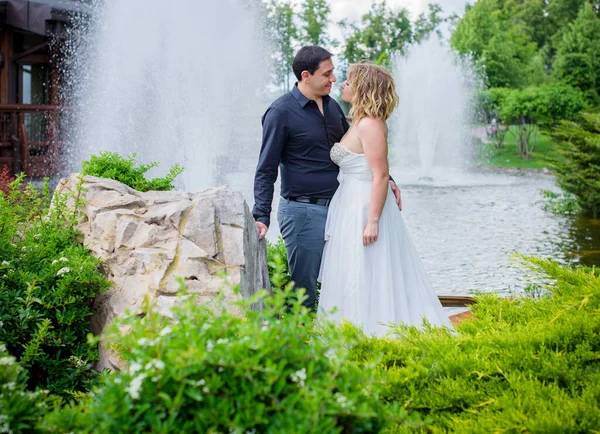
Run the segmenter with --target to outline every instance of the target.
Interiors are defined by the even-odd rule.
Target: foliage
[[[553,73],[560,80],[582,90],[591,102],[598,103],[600,90],[600,19],[593,10],[591,4],[585,3],[580,10],[576,20],[569,26],[569,30],[565,33],[559,46],[554,64]]]
[[[174,309],[174,321],[170,321],[157,313],[152,306],[146,306],[143,312],[121,321],[111,329],[109,340],[128,364],[128,369],[115,375],[105,374],[103,387],[95,391],[93,400],[63,412],[51,419],[56,427],[55,431],[126,433],[158,432],[165,433],[195,432],[280,433],[284,432],[355,433],[377,433],[394,413],[400,418],[405,416],[398,412],[384,413],[384,408],[378,397],[372,371],[360,369],[348,361],[348,332],[326,323],[319,323],[317,330],[312,327],[311,315],[297,300],[287,312],[291,285],[271,297],[262,292],[238,304],[244,313],[243,317],[230,313],[217,302],[213,307],[198,305],[192,296],[180,307]],[[262,311],[253,311],[250,306],[261,299],[267,307]],[[124,328],[130,331],[124,335],[118,331]]]
[[[302,2],[299,17],[302,23],[299,41],[302,45],[317,45],[326,46],[332,43],[326,31],[329,22],[329,18],[331,10],[327,0],[307,0]]]
[[[10,176],[9,173],[9,169],[6,165],[3,170],[0,173],[0,192],[5,193],[3,194],[8,194],[9,190],[9,185],[14,181],[14,177]]]
[[[522,87],[528,85],[533,81],[532,76],[535,69],[534,57],[536,53],[535,45],[527,34],[519,27],[506,25],[494,1],[488,0],[482,0],[466,10],[464,17],[458,22],[456,29],[451,38],[452,45],[459,53],[472,56],[476,62],[482,66],[485,74],[487,84],[491,87]]]
[[[39,420],[49,408],[50,401],[46,397],[47,393],[39,391],[31,392],[26,390],[26,378],[24,371],[14,358],[7,353],[5,345],[0,343],[0,433],[19,433],[34,432]]]
[[[487,84],[491,87],[521,88],[533,85],[537,86],[553,82],[549,75],[563,83],[579,87],[591,101],[589,90],[580,84],[585,82],[589,89],[590,79],[597,74],[592,68],[596,67],[598,46],[596,24],[600,9],[597,0],[539,0],[517,1],[480,0],[472,6],[468,6],[463,16],[458,22],[451,38],[452,45],[460,54],[472,56],[485,72]]]
[[[552,125],[562,119],[569,119],[576,115],[585,105],[581,93],[577,90],[565,85],[552,86],[531,87],[523,90],[516,89],[511,91],[503,100],[499,110],[500,118],[502,123],[516,125],[518,129],[518,138],[516,152],[524,158],[530,158],[530,154],[534,151],[537,144],[537,124],[544,125]]]
[[[24,185],[22,175],[10,184],[8,194],[0,193],[0,323],[0,341],[5,343],[9,351],[28,370],[29,388],[41,387],[53,393],[63,394],[73,390],[85,390],[87,383],[96,377],[89,364],[98,358],[97,349],[87,345],[92,300],[98,293],[107,289],[108,284],[98,269],[99,263],[78,240],[79,234],[76,229],[78,214],[77,209],[67,205],[67,196],[55,193],[52,208],[47,182],[41,192],[31,185]]]
[[[291,278],[287,258],[287,252],[283,238],[279,236],[276,242],[272,243],[267,239],[267,262],[270,279],[272,287],[283,289],[290,282]],[[279,266],[281,269],[281,274],[279,277],[276,272]],[[273,277],[277,275],[277,279]],[[281,279],[281,283],[277,281]]]
[[[268,36],[271,43],[275,50],[273,55],[274,69],[273,74],[277,84],[278,84],[283,92],[289,92],[291,88],[290,77],[292,74],[292,67],[298,36],[298,31],[293,21],[294,15],[293,7],[289,1],[273,0],[267,0],[267,22]]]
[[[442,34],[440,26],[451,19],[448,17],[442,17],[443,10],[439,4],[435,4],[429,3],[427,6],[428,9],[427,14],[424,12],[420,14],[414,24],[414,41],[419,42],[425,39],[433,33],[437,34],[441,39]]]
[[[344,58],[350,63],[355,63],[367,60],[382,64],[387,64],[392,54],[396,52],[403,53],[413,37],[408,11],[404,8],[397,11],[389,9],[385,0],[373,2],[369,12],[363,16],[360,24],[343,22],[339,24],[349,33],[344,47]]]
[[[438,329],[419,331],[415,328],[397,327],[398,339],[362,339],[353,349],[354,360],[367,368],[375,363],[385,383],[381,398],[391,403],[400,403],[410,412],[417,412],[430,419],[421,432],[454,432],[467,433],[502,432],[559,432],[563,433],[594,432],[600,424],[600,278],[594,270],[564,268],[553,262],[535,259],[530,261],[556,283],[548,287],[549,293],[537,299],[527,297],[508,299],[492,294],[477,295],[477,305],[472,306],[474,318],[458,325],[456,334],[452,335]],[[394,427],[386,431],[391,433],[412,432],[404,427]]]
[[[567,193],[558,193],[548,190],[541,190],[541,193],[546,200],[544,207],[545,210],[560,215],[573,215],[580,212],[581,208],[574,195]]]
[[[155,178],[150,180],[146,179],[145,174],[153,168],[158,166],[157,162],[147,164],[143,164],[136,166],[135,159],[136,155],[135,153],[128,157],[123,157],[115,152],[104,151],[97,155],[92,155],[89,160],[83,161],[81,173],[85,175],[117,180],[127,185],[136,190],[145,192],[150,190],[163,191],[174,190],[173,180],[184,171],[180,165],[173,166],[167,175],[161,178]]]
[[[584,212],[596,218],[600,217],[600,114],[582,113],[576,121],[562,121],[559,126],[549,132],[559,143],[557,151],[558,158],[554,159],[551,166],[557,178],[557,182],[561,189],[576,196],[578,203]]]
[[[550,159],[556,157],[556,145],[553,139],[546,133],[537,128],[537,144],[534,151],[529,155],[529,159],[525,159],[521,156],[515,154],[515,149],[519,139],[517,126],[509,126],[506,130],[504,142],[504,146],[497,149],[493,140],[492,143],[482,143],[479,155],[480,164],[495,167],[502,167],[524,169],[539,169],[548,168]]]

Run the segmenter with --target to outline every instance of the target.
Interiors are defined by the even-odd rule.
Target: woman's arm
[[[363,233],[363,244],[367,245],[377,241],[379,225],[379,221],[387,196],[389,185],[389,171],[387,155],[388,154],[387,135],[387,127],[383,120],[370,118],[366,118],[361,120],[357,128],[358,135],[362,143],[363,149],[369,165],[373,173],[372,191],[367,224]]]

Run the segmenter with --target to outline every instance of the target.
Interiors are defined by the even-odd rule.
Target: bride
[[[325,245],[319,279],[321,286],[318,316],[338,320],[345,319],[363,328],[366,334],[385,335],[393,324],[421,325],[424,318],[432,325],[452,327],[438,299],[410,237],[389,185],[387,130],[386,121],[399,102],[390,72],[374,64],[359,63],[349,66],[348,78],[342,85],[342,99],[351,104],[352,125],[344,137],[331,149],[331,160],[341,168],[338,179],[340,185],[330,204],[325,231]]]

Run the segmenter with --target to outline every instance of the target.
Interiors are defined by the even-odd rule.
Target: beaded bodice
[[[353,153],[343,146],[338,143],[335,143],[330,152],[330,157],[333,162],[337,165],[339,166],[342,160],[346,157],[350,155],[353,155]]]

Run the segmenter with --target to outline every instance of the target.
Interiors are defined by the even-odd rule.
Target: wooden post
[[[11,69],[11,60],[13,56],[13,31],[4,29],[0,33],[0,51],[4,58],[4,64],[0,70],[0,104],[7,104],[11,102],[10,99]]]

